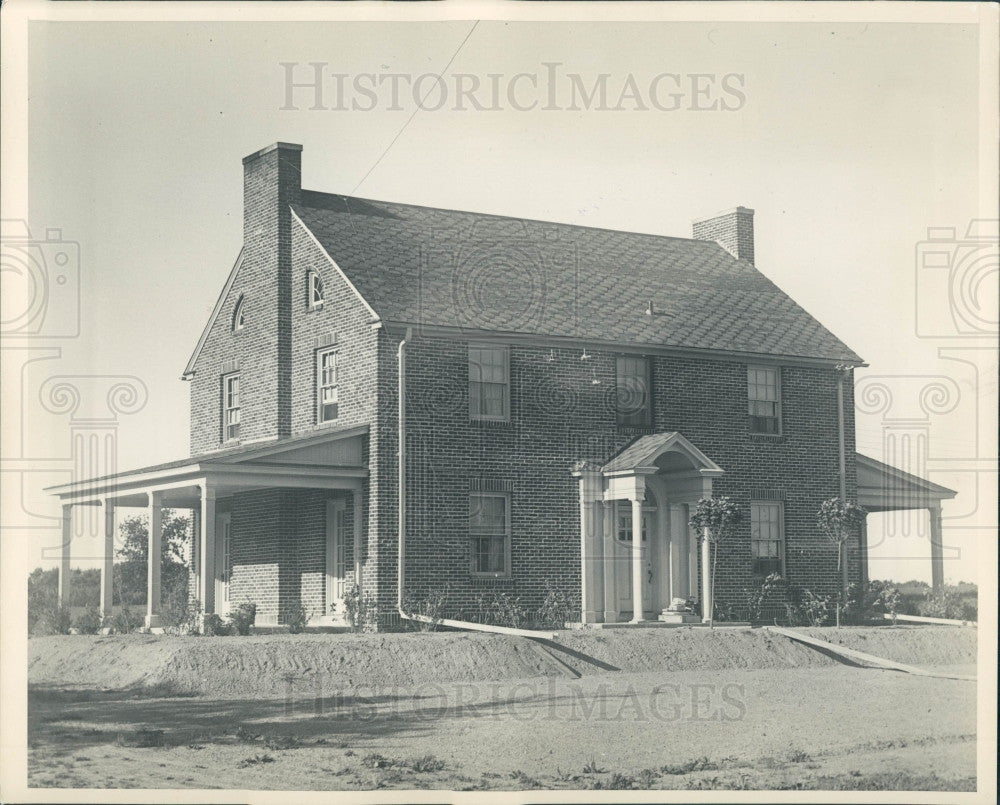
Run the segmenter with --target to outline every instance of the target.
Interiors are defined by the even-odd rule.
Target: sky
[[[876,394],[858,414],[858,450],[882,459],[885,435],[907,428],[926,435],[928,452],[912,466],[961,494],[945,506],[946,579],[978,579],[982,541],[996,538],[996,472],[986,472],[996,454],[996,253],[966,237],[969,222],[983,216],[982,126],[996,121],[980,119],[980,35],[975,24],[710,22],[568,23],[463,20],[431,23],[32,23],[28,34],[28,223],[35,241],[57,227],[63,240],[79,244],[79,269],[61,289],[81,310],[77,337],[35,342],[61,351],[5,381],[23,386],[20,456],[49,469],[68,453],[69,415],[45,409],[39,388],[52,375],[138,378],[148,392],[115,425],[119,470],[187,456],[189,387],[179,379],[240,247],[242,223],[242,157],[277,140],[303,144],[303,187],[385,200],[687,237],[692,219],[743,204],[756,210],[756,266],[865,359],[857,384],[886,384],[893,392],[893,406],[881,411]],[[519,110],[534,98],[528,77],[492,109],[417,108],[406,91],[395,109],[383,86],[372,109],[337,109],[335,72],[350,85],[362,74],[434,74],[448,66],[446,77],[460,73],[508,89],[519,73],[541,82],[555,68],[559,108]],[[873,577],[930,579],[929,549],[917,515],[894,521],[872,515]],[[929,227],[957,229],[943,248],[949,261],[979,260],[966,300],[981,313],[970,337],[949,319],[948,272],[922,265]],[[627,101],[622,110],[572,107],[569,73],[589,87],[605,73],[613,103],[631,76],[646,104]],[[663,73],[680,76],[681,108],[661,111],[649,102],[651,81]],[[57,512],[38,490],[55,472],[38,472],[25,482],[21,498],[30,520]],[[295,89],[288,104],[286,78],[311,79],[313,62],[323,64],[323,110],[311,89]],[[59,529],[35,531],[35,544],[56,545]]]

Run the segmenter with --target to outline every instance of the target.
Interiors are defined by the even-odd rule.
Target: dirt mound
[[[105,636],[61,636],[34,638],[29,641],[29,679],[32,685],[82,686],[108,689],[153,688],[225,699],[308,695],[313,686],[328,692],[370,691],[454,682],[482,681],[621,671],[694,671],[829,666],[837,660],[766,630],[707,629],[701,628],[659,629],[562,631],[554,642],[539,642],[519,637],[479,633],[258,635],[249,637]],[[878,627],[802,630],[822,639],[898,661],[916,664],[954,664],[975,662],[976,631],[946,627]]]
[[[869,628],[845,628],[841,629],[815,628],[797,630],[817,639],[898,662],[920,666],[975,664],[977,657],[977,629],[967,627],[898,625]]]

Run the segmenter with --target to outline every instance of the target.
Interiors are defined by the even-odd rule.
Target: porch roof
[[[679,432],[664,432],[642,436],[624,448],[601,468],[604,475],[641,474],[650,474],[658,472],[689,471],[694,470],[704,476],[720,476],[725,472]],[[679,454],[669,459],[662,458],[669,453]]]
[[[938,507],[942,500],[951,499],[957,495],[956,491],[859,453],[856,454],[858,493],[858,505],[871,512]]]
[[[233,492],[275,487],[357,489],[369,470],[362,460],[361,438],[369,431],[367,425],[332,428],[308,435],[225,449],[185,459],[148,466],[110,475],[73,480],[69,483],[50,487],[45,490],[66,503],[94,503],[106,498],[114,500],[120,505],[142,505],[149,491],[164,491],[166,501],[181,505],[197,494],[197,487],[213,488],[220,497]]]

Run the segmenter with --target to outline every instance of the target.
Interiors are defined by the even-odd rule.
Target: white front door
[[[616,533],[615,548],[616,586],[619,612],[633,612],[632,553],[632,522],[630,501],[618,501],[616,508]],[[643,583],[643,609],[651,612],[654,608],[653,591],[656,578],[654,563],[654,550],[655,542],[650,539],[655,533],[655,511],[643,511],[642,539],[644,578]]]
[[[346,514],[346,506],[344,500],[335,500],[327,502],[326,532],[326,583],[325,587],[326,615],[337,617],[344,615],[344,599],[347,591],[346,532],[345,522]]]
[[[216,585],[215,592],[216,610],[220,615],[225,616],[229,614],[231,606],[230,601],[230,587],[232,568],[232,556],[231,513],[224,513],[217,516],[216,531]]]

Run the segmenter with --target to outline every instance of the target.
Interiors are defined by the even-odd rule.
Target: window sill
[[[324,307],[324,302],[313,304],[309,304],[307,307],[307,312],[313,312],[322,310]]]
[[[474,584],[508,584],[513,583],[514,579],[511,575],[507,574],[497,576],[492,574],[486,574],[470,573],[470,581]]]
[[[511,422],[510,418],[498,418],[476,417],[470,417],[470,422],[475,425],[492,426],[509,426]]]
[[[750,432],[749,436],[751,440],[768,441],[776,441],[780,442],[785,440],[785,436],[783,433],[773,434]]]

